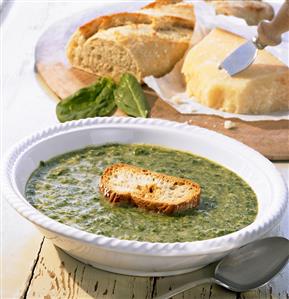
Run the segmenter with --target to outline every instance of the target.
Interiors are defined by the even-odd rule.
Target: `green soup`
[[[39,167],[32,174],[26,185],[26,198],[33,206],[47,216],[60,222],[88,232],[123,239],[156,242],[183,242],[213,238],[237,231],[253,222],[257,213],[257,203],[256,196],[248,184],[237,175],[225,168],[204,158],[189,153],[161,147],[145,145],[133,145],[112,144],[96,147],[90,147],[56,157],[46,162],[41,162]],[[131,206],[113,206],[99,193],[98,184],[101,174],[106,167],[116,162],[121,162],[138,166],[154,171],[171,175],[190,179],[200,184],[202,189],[200,207],[182,213],[169,216],[148,211]]]

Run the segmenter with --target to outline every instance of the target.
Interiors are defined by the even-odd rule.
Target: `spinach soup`
[[[102,146],[89,147],[62,155],[45,162],[41,162],[39,167],[33,172],[26,185],[26,198],[33,206],[47,216],[60,222],[88,232],[122,239],[155,242],[182,242],[209,239],[237,231],[253,222],[257,213],[257,201],[256,196],[248,184],[233,172],[207,159],[189,153],[156,146],[135,144],[110,144]],[[112,205],[99,193],[98,183],[104,169],[110,165],[119,162],[130,164],[174,176],[190,179],[198,183],[202,189],[200,204],[198,208],[188,210],[179,214],[166,215],[144,210],[128,205]]]

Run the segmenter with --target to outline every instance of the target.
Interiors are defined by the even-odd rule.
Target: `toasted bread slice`
[[[171,176],[150,171],[149,170],[126,164],[118,163],[120,164],[114,164],[105,169],[101,178],[99,187],[101,192],[113,203],[122,202],[129,202],[139,207],[167,214],[183,211],[187,209],[197,207],[199,203],[201,190],[200,186],[196,183],[190,180]]]

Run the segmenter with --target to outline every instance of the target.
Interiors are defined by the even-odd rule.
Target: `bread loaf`
[[[194,29],[195,21],[193,6],[189,4],[181,3],[176,3],[173,1],[160,1],[153,3],[134,13],[118,13],[97,18],[82,26],[74,33],[67,46],[67,57],[72,66],[97,75],[104,76],[108,76],[118,80],[122,74],[128,72],[133,74],[140,82],[144,76],[152,75],[158,77],[162,76],[170,71],[173,67],[183,56],[188,47]]]
[[[238,0],[234,1],[230,0],[226,0],[222,1],[218,0],[211,1],[215,8],[216,13],[229,16],[236,16],[234,17],[242,18],[246,21],[248,25],[257,25],[261,21],[265,19],[268,20],[272,20],[274,13],[272,6],[268,3],[263,2],[259,1],[245,0]]]
[[[139,207],[146,209],[170,214],[177,211],[181,211],[198,206],[200,198],[200,194],[201,190],[199,185],[187,179],[178,178],[154,172],[141,168],[130,165],[119,163],[121,164],[115,164],[105,169],[101,178],[99,187],[101,192],[113,203],[122,202],[129,202],[134,204]]]
[[[289,110],[289,68],[280,61],[274,56],[265,50],[259,50],[256,59],[251,66],[238,74],[232,77],[224,70],[218,70],[219,64],[233,51],[246,41],[244,39],[232,33],[219,29],[214,29],[199,43],[190,49],[184,61],[182,71],[185,77],[187,92],[190,96],[195,96],[197,101],[206,106],[232,113],[249,114],[264,114],[277,111]]]

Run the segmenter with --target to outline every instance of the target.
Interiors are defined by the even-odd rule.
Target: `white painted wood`
[[[140,277],[136,278],[131,276],[120,275],[103,271],[93,268],[78,261],[68,255],[58,248],[53,246],[51,242],[45,240],[37,265],[34,271],[34,275],[27,293],[27,298],[105,298],[150,298],[153,284],[151,278]]]
[[[12,3],[1,28],[2,42],[1,76],[3,89],[1,95],[2,128],[1,133],[2,149],[1,154],[5,154],[10,146],[28,134],[57,122],[54,111],[55,102],[45,93],[34,74],[34,46],[41,33],[47,26],[63,16],[63,10],[69,14],[81,9],[81,2],[71,6],[71,12],[67,7],[69,3],[64,4],[43,2],[20,2]],[[40,247],[42,236],[33,225],[21,217],[1,198],[1,223],[1,269],[1,298],[18,298],[25,288],[30,276],[33,265]]]
[[[149,298],[153,291],[162,291],[179,282],[180,278],[153,279],[128,277],[109,273],[86,266],[54,248],[50,242],[46,241],[41,245],[42,237],[32,224],[23,219],[1,198],[1,293],[0,298],[19,298],[29,284],[27,298],[104,298],[142,298]],[[47,26],[64,17],[94,5],[102,5],[104,1],[28,1],[20,0],[11,4],[1,28],[2,43],[1,75],[2,79],[1,104],[1,154],[5,154],[10,146],[26,135],[50,125],[57,123],[54,111],[56,103],[39,82],[34,73],[34,47],[38,38]],[[242,298],[271,298],[271,292],[274,298],[289,298],[289,265],[268,285],[259,290],[242,294]],[[235,298],[235,296],[216,286],[205,285],[175,297],[178,298]],[[288,210],[277,230],[280,234],[289,238],[289,213]],[[275,164],[289,182],[289,177],[288,163]],[[100,281],[96,287],[96,277]],[[57,290],[56,277],[58,282],[59,289]],[[65,260],[65,267],[60,263]],[[77,268],[75,279],[72,278]],[[36,268],[32,274],[34,263]]]

